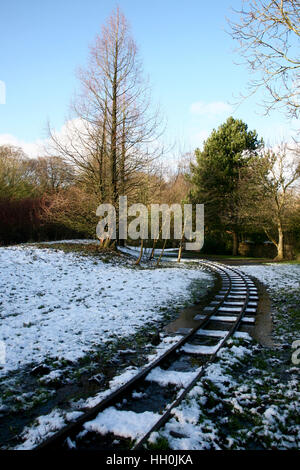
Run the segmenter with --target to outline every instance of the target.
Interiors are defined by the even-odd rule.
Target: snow
[[[6,248],[0,248],[1,281],[0,294],[1,298],[0,309],[0,340],[6,344],[6,363],[0,370],[0,376],[31,363],[42,363],[47,358],[63,358],[73,362],[84,356],[97,345],[111,340],[117,332],[118,337],[127,337],[133,334],[146,323],[158,320],[163,316],[159,308],[171,302],[175,308],[189,298],[188,287],[192,281],[200,279],[211,279],[210,275],[198,268],[193,270],[184,266],[156,269],[151,268],[137,269],[122,265],[105,263],[92,257],[81,257],[75,254],[27,246],[17,246]]]
[[[163,431],[159,433],[152,433],[149,440],[150,442],[155,443],[160,435],[167,438],[171,449],[176,450],[187,450],[220,449],[220,447],[215,443],[216,439],[216,431],[208,420],[203,420],[199,425],[199,418],[201,418],[201,411],[199,407],[198,397],[203,395],[203,389],[196,385],[189,394],[188,405],[183,402],[176,409],[172,410],[173,417],[167,422]],[[203,397],[202,404],[205,405],[206,399]],[[172,437],[176,435],[179,437]]]
[[[171,370],[163,370],[159,367],[156,367],[147,375],[146,380],[158,383],[162,386],[166,386],[170,384],[176,385],[180,387],[186,387],[189,383],[193,381],[195,377],[199,374],[202,368],[200,366],[196,371],[192,372],[183,372]]]
[[[139,255],[140,251],[140,247],[139,246],[137,247],[127,245],[126,247],[118,247],[119,250],[125,253],[132,254],[136,255],[138,253]],[[165,248],[164,251],[164,253],[178,253],[179,249],[177,248]],[[152,251],[152,248],[144,248],[143,250],[143,254],[146,255],[150,255]],[[159,248],[155,248],[155,255],[158,254],[160,254],[162,251],[163,250]]]
[[[117,436],[134,439],[141,437],[160,419],[160,415],[150,412],[136,413],[132,411],[126,411],[118,410],[114,407],[110,407],[98,414],[98,416],[93,420],[85,423],[84,427],[87,431],[96,432],[103,435],[109,433],[113,433]]]
[[[218,337],[223,338],[229,333],[229,330],[221,331],[223,330],[213,330],[199,329],[196,333],[197,336]],[[251,340],[251,336],[246,332],[235,332],[233,337]]]
[[[47,383],[52,381],[56,381],[60,380],[63,374],[63,371],[59,370],[54,370],[49,373],[50,374],[44,375],[41,379],[40,377],[40,382],[43,383]]]
[[[230,313],[241,312],[242,309],[239,307],[220,307],[218,310],[218,312],[228,312]]]
[[[212,315],[210,319],[214,321],[229,322],[235,322],[237,320],[237,316],[228,316],[216,315]]]
[[[64,244],[99,244],[99,240],[95,239],[74,239],[72,240],[65,240],[49,241],[33,243],[30,243],[30,245],[45,245]]]
[[[300,286],[300,264],[275,264],[271,263],[264,265],[255,265],[239,266],[239,269],[249,275],[255,277],[263,283],[270,288],[277,289],[298,289]]]
[[[230,322],[231,323],[236,321],[237,320],[237,316],[233,316],[227,315],[229,316],[216,315],[212,315],[211,318],[211,320],[216,321],[226,322]],[[242,317],[242,320],[240,321],[247,323],[255,323],[255,318],[251,317]]]
[[[201,336],[203,335],[209,337],[220,337],[224,338],[228,333],[228,331],[214,330],[203,329],[199,329],[196,333],[197,336]]]
[[[274,406],[272,406],[268,408],[267,409],[264,413],[264,418],[265,416],[266,420],[272,423],[274,422],[276,417],[278,417],[278,412]]]
[[[37,418],[35,427],[26,428],[22,434],[23,443],[15,448],[15,450],[30,450],[37,446],[41,442],[46,439],[50,437],[65,426],[69,422],[73,421],[79,417],[83,413],[78,411],[76,412],[65,413],[62,411],[57,409],[53,409],[49,414],[40,416],[41,417]]]
[[[214,354],[218,349],[221,345],[223,340],[220,341],[220,342],[213,346],[199,345],[195,345],[187,343],[180,349],[184,351],[185,352],[191,354],[208,354],[206,355]]]
[[[251,340],[251,335],[250,337],[249,333],[245,332],[235,332],[234,335],[234,337],[248,340]]]

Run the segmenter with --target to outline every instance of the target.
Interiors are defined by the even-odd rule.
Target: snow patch
[[[200,372],[202,368],[198,368],[195,372],[184,372],[169,370],[163,370],[158,366],[147,375],[146,380],[151,381],[158,383],[162,386],[167,386],[168,384],[172,384],[181,387],[186,387]]]
[[[97,416],[95,419],[84,424],[84,428],[88,431],[92,432],[96,432],[102,435],[109,433],[113,433],[117,436],[127,438],[136,439],[142,436],[160,419],[160,415],[150,412],[136,413],[132,411],[126,411],[118,410],[113,407],[109,407]]]

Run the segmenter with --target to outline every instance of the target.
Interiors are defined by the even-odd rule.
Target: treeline
[[[55,240],[75,238],[96,238],[96,227],[98,220],[96,216],[96,209],[101,202],[97,188],[89,180],[85,171],[59,156],[48,156],[31,159],[19,148],[11,146],[0,146],[0,245],[22,242]],[[134,191],[130,192],[130,203],[140,202],[144,204],[181,202],[190,187],[184,176],[185,170],[181,165],[175,172],[158,165],[150,167],[148,172],[136,172],[136,178],[139,182]]]
[[[299,154],[284,144],[273,150],[267,149],[254,131],[249,131],[246,124],[240,120],[230,118],[213,132],[204,144],[203,150],[197,149],[193,155],[184,155],[175,169],[152,163],[147,171],[134,171],[137,184],[129,193],[129,203],[142,203],[148,207],[152,204],[203,203],[205,207],[205,241],[203,252],[216,254],[229,253],[256,256],[274,257],[278,259],[293,258],[299,249],[300,213],[299,179],[300,175]],[[96,210],[100,202],[97,187],[83,168],[59,156],[48,156],[30,160],[19,147],[1,146],[0,154],[0,244],[22,242],[55,240],[74,238],[95,238],[97,221]],[[180,242],[172,237],[166,246],[179,246]],[[160,233],[157,246],[163,246]],[[144,243],[150,245],[154,242],[149,239]]]
[[[48,157],[33,159],[28,158],[20,148],[9,146],[0,146],[0,243],[5,244],[30,241],[45,240],[86,234],[86,230],[78,231],[72,227],[68,228],[65,224],[53,217],[49,217],[49,211],[53,203],[58,196],[66,195],[74,185],[74,172],[69,165],[59,157]]]

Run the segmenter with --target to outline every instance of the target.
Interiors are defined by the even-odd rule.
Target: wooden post
[[[139,265],[142,257],[143,251],[143,239],[141,239],[141,243],[140,252],[139,258],[137,260],[135,264],[138,265]]]
[[[167,240],[166,238],[164,241],[164,243],[163,248],[159,257],[157,261],[157,266],[159,266],[159,263],[163,255]]]

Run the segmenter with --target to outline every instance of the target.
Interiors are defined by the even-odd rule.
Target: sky
[[[297,121],[289,122],[283,114],[275,111],[267,118],[259,104],[264,96],[262,92],[246,100],[237,107],[236,102],[240,92],[245,92],[250,75],[246,67],[238,64],[240,58],[235,51],[236,45],[228,32],[229,28],[226,19],[234,16],[232,8],[239,9],[243,0],[214,0],[207,2],[200,0],[121,0],[117,3],[110,0],[12,0],[8,2],[1,1],[0,12],[0,144],[10,144],[22,146],[29,156],[36,157],[41,151],[42,145],[47,137],[47,121],[59,133],[68,117],[70,102],[79,86],[76,70],[87,65],[90,46],[113,9],[118,5],[129,21],[133,37],[137,43],[145,74],[150,79],[153,103],[158,104],[167,124],[163,140],[177,152],[191,151],[202,146],[204,139],[230,116],[241,119],[248,124],[249,129],[256,129],[259,137],[263,137],[266,143],[273,145],[284,139],[289,140],[299,126]]]

